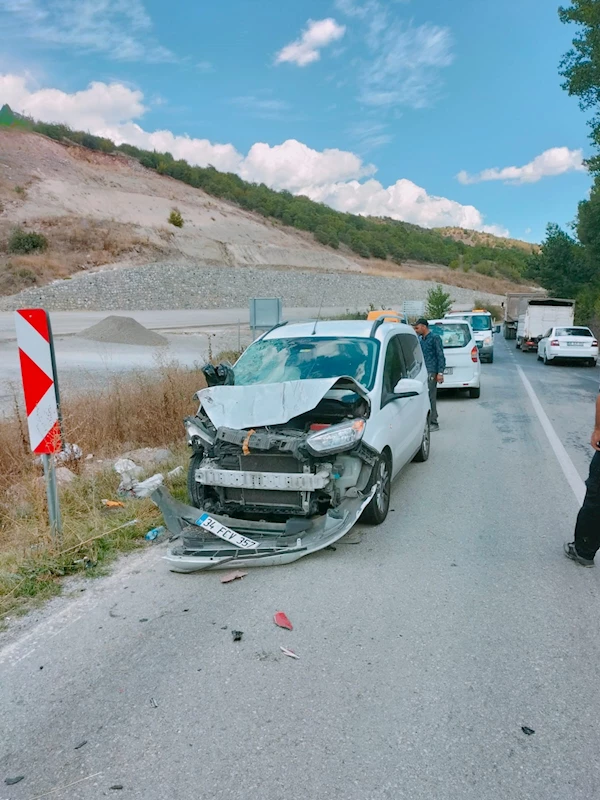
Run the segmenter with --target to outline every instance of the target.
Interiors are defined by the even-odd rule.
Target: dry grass
[[[48,248],[45,252],[25,255],[8,254],[8,239],[14,226],[5,221],[0,223],[0,294],[11,294],[34,285],[41,286],[57,279],[65,279],[77,272],[110,263],[129,256],[154,258],[163,251],[133,226],[109,220],[101,221],[73,215],[37,219],[31,229],[43,234],[48,239]]]
[[[60,490],[64,532],[62,544],[58,545],[51,541],[41,468],[30,454],[25,422],[17,408],[13,417],[0,420],[0,614],[26,606],[32,598],[45,598],[60,591],[60,577],[80,571],[92,574],[105,562],[119,553],[141,545],[146,530],[160,522],[160,514],[150,500],[125,500],[125,508],[108,512],[100,501],[114,497],[119,480],[113,470],[98,471],[85,462],[71,466],[78,475],[75,481]],[[160,466],[163,471],[186,461],[182,419],[198,407],[192,395],[205,384],[200,372],[169,363],[156,371],[111,378],[101,389],[86,392],[63,403],[64,431],[67,441],[79,443],[85,454],[93,453],[96,458],[109,458],[138,447],[171,445],[174,456],[172,464]],[[183,499],[185,495],[185,474],[177,479],[174,489]],[[135,518],[135,525],[121,527]]]

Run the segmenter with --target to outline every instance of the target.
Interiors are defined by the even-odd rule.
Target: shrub
[[[17,254],[26,254],[38,250],[42,251],[46,250],[48,246],[48,242],[45,236],[39,233],[26,231],[21,228],[16,228],[13,232],[10,237],[8,246],[9,252]]]
[[[180,211],[176,208],[172,209],[168,219],[168,222],[178,228],[182,228],[184,224],[184,221]]]
[[[482,261],[474,266],[474,270],[479,274],[491,277],[494,277],[496,273],[495,266],[492,262],[486,261]]]
[[[437,286],[430,289],[427,296],[427,301],[426,316],[430,319],[438,319],[444,317],[447,312],[451,309],[453,301],[449,293],[445,291],[442,285],[438,284]]]

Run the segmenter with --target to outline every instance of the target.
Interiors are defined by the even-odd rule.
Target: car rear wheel
[[[378,525],[384,522],[388,514],[390,502],[391,488],[391,459],[388,453],[384,451],[374,466],[371,481],[369,487],[370,489],[376,482],[377,486],[375,492],[369,504],[362,514],[361,521],[370,524]]]
[[[420,448],[413,460],[418,463],[423,463],[428,460],[430,451],[430,439],[431,435],[430,426],[430,418],[428,417],[426,421]]]
[[[546,353],[544,353],[543,360],[544,365],[548,366],[550,365],[550,361],[547,356]]]
[[[195,479],[196,470],[200,467],[203,459],[203,455],[196,453],[191,456],[188,470],[187,483],[188,493],[193,506],[198,508],[202,508],[204,501],[204,492],[202,484],[199,484]]]
[[[481,391],[480,387],[469,388],[469,394],[470,398],[476,399],[480,397]]]

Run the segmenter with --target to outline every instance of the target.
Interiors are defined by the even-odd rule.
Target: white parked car
[[[190,506],[175,501],[162,486],[152,497],[162,510],[169,532],[181,535],[181,543],[167,553],[167,561],[173,571],[190,572],[210,567],[288,563],[329,545],[345,534],[359,519],[379,525],[388,515],[392,479],[411,461],[427,461],[430,445],[430,408],[426,370],[418,338],[410,325],[377,321],[325,321],[279,325],[256,341],[244,352],[234,367],[204,368],[210,386],[198,392],[199,411],[185,421],[188,441],[192,451],[188,483]]]
[[[571,326],[573,327],[554,327],[549,330],[540,341],[538,345],[538,360],[543,360],[544,364],[549,364],[557,359],[575,359],[583,362],[592,367],[597,365],[599,352],[597,339],[589,328],[585,327]]]
[[[433,332],[441,337],[446,361],[446,369],[444,375],[444,382],[438,386],[438,391],[446,389],[467,389],[471,398],[479,398],[481,389],[481,366],[478,347],[470,323],[466,321],[448,317],[443,319],[430,321],[430,328]]]

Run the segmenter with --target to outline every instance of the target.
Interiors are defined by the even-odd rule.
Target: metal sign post
[[[282,301],[278,298],[254,298],[250,300],[250,324],[254,340],[256,337],[256,329],[268,330],[277,325],[282,321]]]
[[[49,518],[52,537],[56,543],[61,543],[62,529],[54,460],[52,456],[63,449],[58,385],[53,341],[49,315],[44,309],[21,309],[15,312],[15,323],[30,441],[32,451],[40,456],[43,463],[47,494]]]
[[[422,317],[425,312],[425,301],[404,301],[403,306],[403,312],[407,318],[415,318]]]

